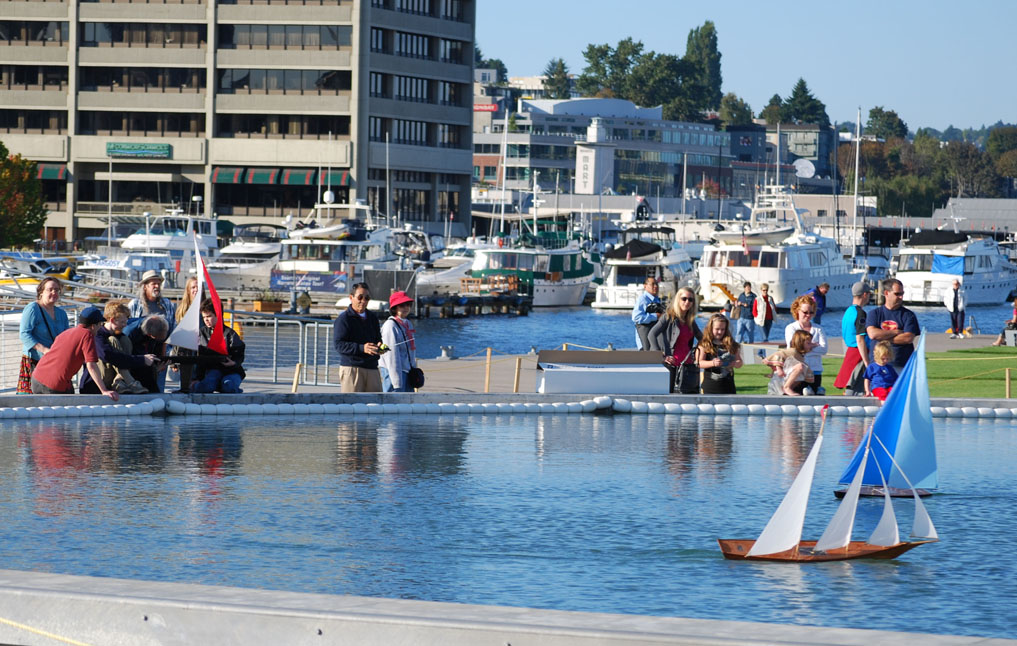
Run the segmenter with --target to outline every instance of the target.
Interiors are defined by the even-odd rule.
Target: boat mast
[[[857,114],[855,140],[855,154],[854,187],[852,235],[853,241],[853,248],[852,257],[856,257],[858,244],[857,237],[858,194],[859,171],[860,159],[860,105]]]
[[[505,226],[505,195],[507,175],[507,138],[509,123],[509,111],[506,104],[505,113],[505,117],[503,129],[503,137],[501,151],[501,188],[500,211],[500,227],[499,232],[504,234]]]

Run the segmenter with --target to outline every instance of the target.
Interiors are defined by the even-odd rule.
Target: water
[[[1017,516],[1011,512],[1017,436],[1008,423],[960,419],[936,429],[942,492],[926,502],[943,542],[919,547],[898,560],[797,565],[724,561],[714,539],[757,536],[782,497],[818,432],[818,419],[625,416],[393,417],[351,420],[320,416],[291,421],[253,417],[27,421],[0,426],[0,507],[4,568],[60,573],[438,601],[1005,637],[1017,636],[1017,616],[1006,608],[1017,595],[1017,562],[1000,550],[1017,531]],[[829,419],[804,534],[816,538],[836,506],[832,487],[864,429],[864,419]],[[858,507],[858,535],[875,526],[882,502],[866,498]],[[912,502],[896,505],[903,534],[910,526]]]
[[[578,350],[584,346],[602,350],[610,343],[617,349],[632,349],[636,342],[629,311],[608,311],[582,307],[538,308],[526,316],[508,315],[488,315],[451,319],[432,318],[415,320],[418,358],[440,357],[442,345],[453,345],[457,357],[484,353],[489,346],[502,353],[523,355],[535,346],[538,350],[559,348],[564,343],[574,344]],[[246,327],[245,335],[248,346],[246,366],[251,367],[271,367],[272,328]],[[1012,305],[994,305],[968,308],[968,325],[973,315],[983,334],[997,334],[1012,315]],[[921,324],[931,332],[940,333],[950,327],[949,313],[942,307],[912,307]],[[280,328],[283,351],[280,355],[280,363],[291,368],[298,353],[295,328]],[[828,337],[840,338],[841,310],[824,315],[822,326]],[[783,329],[793,320],[788,313],[779,314],[770,334],[770,341],[783,341]],[[325,345],[331,345],[331,327],[323,327],[319,332],[319,361],[324,362]],[[699,318],[700,327],[705,327],[708,316]],[[335,352],[331,351],[330,363],[337,363]],[[757,339],[762,340],[762,330],[757,328]]]

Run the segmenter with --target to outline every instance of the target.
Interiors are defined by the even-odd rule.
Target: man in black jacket
[[[246,374],[242,364],[245,358],[245,343],[231,327],[223,325],[222,329],[228,355],[223,356],[207,347],[218,320],[214,304],[211,299],[204,299],[201,304],[202,324],[200,328],[199,348],[198,352],[199,356],[217,356],[223,358],[217,363],[199,362],[196,366],[190,390],[194,393],[211,393],[217,391],[223,393],[242,393],[241,383]]]
[[[339,376],[342,392],[382,392],[382,381],[378,367],[378,358],[381,353],[381,337],[380,324],[377,316],[367,309],[370,298],[369,288],[366,283],[355,283],[351,292],[351,306],[335,319],[333,344],[340,358]]]

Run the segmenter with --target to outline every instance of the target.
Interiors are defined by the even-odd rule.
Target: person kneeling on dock
[[[48,351],[42,357],[31,376],[32,394],[73,394],[72,378],[84,365],[103,395],[117,402],[119,398],[118,392],[105,387],[99,368],[95,339],[95,334],[104,321],[102,311],[95,307],[87,307],[79,314],[79,324],[59,334]]]
[[[99,328],[96,334],[95,343],[104,386],[123,394],[147,394],[150,390],[132,374],[132,370],[142,371],[158,362],[158,357],[153,354],[134,355],[130,339],[123,331],[128,322],[129,311],[124,303],[117,301],[111,301],[105,306],[104,313],[106,323]],[[98,385],[93,381],[89,372],[85,371],[82,375],[78,392],[96,394],[100,392]]]
[[[191,384],[191,393],[211,393],[217,391],[223,393],[242,393],[240,386],[246,374],[242,364],[245,357],[245,343],[231,327],[221,326],[226,346],[227,355],[223,356],[208,348],[209,342],[218,321],[218,319],[212,299],[204,299],[201,304],[201,311],[202,324],[200,328],[199,349],[198,356],[218,356],[222,357],[219,363],[198,363],[194,372],[195,379]]]
[[[334,325],[333,345],[340,357],[339,375],[342,393],[361,392],[382,392],[382,381],[378,365],[378,358],[381,353],[382,340],[379,321],[376,315],[367,309],[370,298],[369,286],[364,282],[353,284],[350,306],[336,318]]]

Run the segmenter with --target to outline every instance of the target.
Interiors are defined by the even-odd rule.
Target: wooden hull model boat
[[[796,548],[784,552],[759,556],[747,556],[756,541],[752,539],[718,539],[724,557],[733,560],[745,560],[811,562],[846,560],[862,558],[883,559],[892,559],[922,544],[936,541],[930,540],[900,542],[891,546],[878,546],[869,544],[864,541],[851,541],[846,547],[824,551],[815,550],[816,541],[801,541]]]

